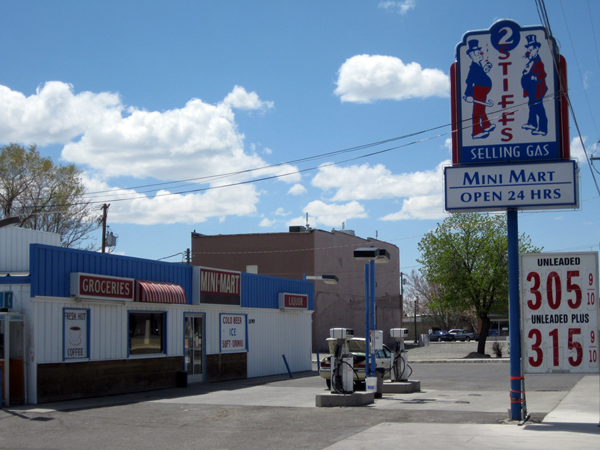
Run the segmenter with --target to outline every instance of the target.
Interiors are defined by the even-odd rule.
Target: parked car
[[[354,390],[360,389],[365,382],[365,338],[354,338],[348,341],[349,352],[353,359],[353,366],[355,374],[354,386]],[[327,388],[331,390],[331,356],[334,352],[337,340],[333,338],[328,338],[327,341],[330,354],[320,360],[319,375],[326,380]],[[376,362],[376,370],[385,374],[389,374],[392,360],[392,351],[384,344],[383,349],[375,352]]]
[[[462,329],[454,329],[449,331],[450,334],[454,335],[456,340],[459,341],[464,341],[468,342],[473,339],[474,339],[474,333],[468,330]]]
[[[433,331],[429,336],[429,338],[431,342],[440,341],[453,341],[456,339],[454,335],[450,334],[448,331],[440,330],[438,331]]]

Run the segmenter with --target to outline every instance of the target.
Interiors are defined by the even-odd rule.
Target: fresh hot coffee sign
[[[77,359],[84,359],[89,358],[88,331],[89,327],[89,309],[84,309],[64,308],[63,315],[64,360]]]

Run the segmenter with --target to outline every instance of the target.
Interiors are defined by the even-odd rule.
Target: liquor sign
[[[599,320],[598,297],[598,252],[583,252],[581,253],[546,253],[521,255],[521,314],[523,367],[525,373],[598,373],[599,367],[598,358]]]
[[[301,310],[308,310],[308,295],[304,294],[282,293],[278,293],[278,303],[280,309]]]
[[[568,115],[566,102],[561,102],[561,93],[567,91],[566,75],[562,77],[556,67],[561,67],[561,73],[566,74],[566,62],[558,54],[554,41],[548,38],[545,28],[540,26],[522,28],[510,19],[497,22],[488,30],[467,32],[456,48],[456,62],[451,69],[453,114],[453,164],[477,164],[555,160],[569,158]]]
[[[220,314],[220,353],[232,353],[247,352],[247,325],[246,327],[247,317],[245,314]]]
[[[241,273],[239,272],[201,268],[200,271],[200,303],[236,305],[240,305],[241,297]]]
[[[445,179],[445,210],[452,212],[495,211],[505,210],[510,208],[522,210],[576,208],[579,202],[577,164],[573,161],[557,161],[553,162],[526,164],[514,164],[446,167],[444,171]]]
[[[71,273],[70,278],[70,295],[73,297],[102,300],[134,301],[135,292],[134,287],[135,279],[80,273]]]
[[[64,360],[73,359],[80,359],[89,358],[89,309],[84,309],[64,308],[63,313]]]

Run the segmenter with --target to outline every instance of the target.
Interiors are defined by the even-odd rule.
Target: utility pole
[[[415,332],[414,343],[416,344],[418,343],[417,330],[417,315],[418,301],[418,297],[415,297],[414,308],[414,328]]]
[[[102,249],[102,253],[105,253],[106,239],[106,232],[107,212],[110,205],[111,204],[103,204],[101,208],[103,212],[102,221],[102,244],[101,242]]]

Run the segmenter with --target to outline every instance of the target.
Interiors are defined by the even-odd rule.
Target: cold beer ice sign
[[[557,161],[552,162],[529,164],[510,164],[477,166],[467,165],[455,167],[446,167],[444,172],[445,184],[445,210],[452,212],[465,212],[477,210],[496,211],[517,208],[523,210],[530,209],[556,209],[577,207],[579,198],[577,187],[577,168],[574,161]]]
[[[521,28],[515,21],[503,20],[494,24],[489,30],[473,31],[466,33],[456,49],[456,62],[451,68],[453,115],[453,164],[483,164],[509,162],[543,161],[569,158],[568,124],[566,102],[562,102],[560,92],[566,92],[566,77],[561,78],[557,65],[566,73],[566,63],[555,50],[555,42],[548,37],[542,26]]]
[[[598,252],[583,252],[581,253],[556,253],[522,254],[520,267],[522,343],[523,366],[525,373],[598,373],[599,368],[598,357],[599,322],[598,295]]]
[[[220,314],[220,353],[238,353],[247,351],[247,333],[246,320],[247,318],[245,314]]]

